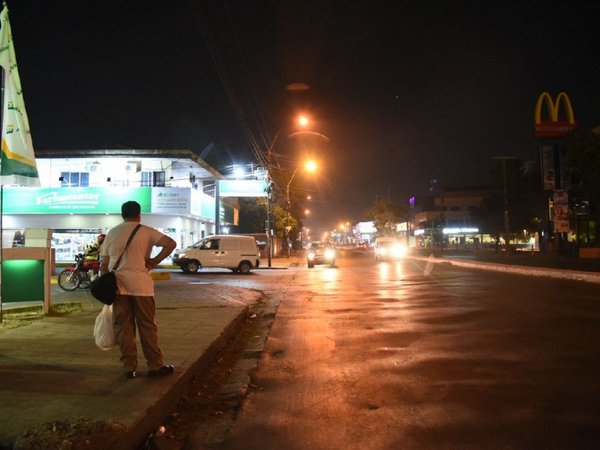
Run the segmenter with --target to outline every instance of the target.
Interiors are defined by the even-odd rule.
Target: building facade
[[[27,228],[48,228],[52,230],[52,244],[57,262],[73,261],[76,254],[82,252],[96,237],[122,222],[120,211],[121,203],[135,199],[142,207],[143,223],[156,228],[173,238],[179,247],[185,247],[214,232],[217,221],[221,226],[220,231],[235,223],[238,216],[235,198],[219,199],[215,185],[222,175],[188,150],[110,150],[37,151],[36,156],[41,188],[5,187],[3,192],[2,219],[2,247],[19,246]]]

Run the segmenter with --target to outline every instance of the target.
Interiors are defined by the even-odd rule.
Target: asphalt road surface
[[[257,370],[251,376],[255,388],[247,398],[221,449],[596,449],[600,447],[600,301],[597,284],[462,269],[439,263],[433,267],[421,261],[375,263],[368,255],[338,258],[336,269],[321,265],[310,270],[305,266],[282,271],[257,271],[247,278],[223,274],[222,281],[261,289],[285,291]],[[197,279],[212,279],[211,274],[199,274]]]

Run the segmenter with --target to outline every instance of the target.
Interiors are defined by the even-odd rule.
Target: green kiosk
[[[28,302],[43,302],[44,314],[49,314],[51,307],[51,276],[53,269],[53,250],[50,245],[52,229],[25,229],[25,247],[2,248],[1,277],[1,303]]]

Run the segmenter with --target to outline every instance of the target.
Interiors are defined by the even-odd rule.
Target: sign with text
[[[159,214],[175,214],[179,215],[184,214],[190,214],[190,200],[191,196],[189,188],[163,188],[157,187],[152,189],[152,212]]]
[[[553,203],[554,209],[554,232],[557,233],[570,232],[569,221],[568,194],[566,190],[556,190],[554,193]]]
[[[219,184],[219,197],[264,197],[268,194],[266,193],[267,183],[263,180],[218,180]]]
[[[3,213],[8,214],[121,214],[121,204],[127,201],[133,200],[140,203],[142,213],[151,213],[151,187],[135,188],[94,188],[90,187],[72,188],[27,188],[23,187],[15,188],[5,187],[4,192],[4,198]]]

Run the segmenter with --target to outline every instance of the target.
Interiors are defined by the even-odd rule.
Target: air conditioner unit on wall
[[[125,165],[125,169],[126,173],[131,174],[136,173],[137,169],[137,165],[134,163],[130,163]]]
[[[89,169],[90,172],[97,172],[99,167],[99,164],[90,164]]]

